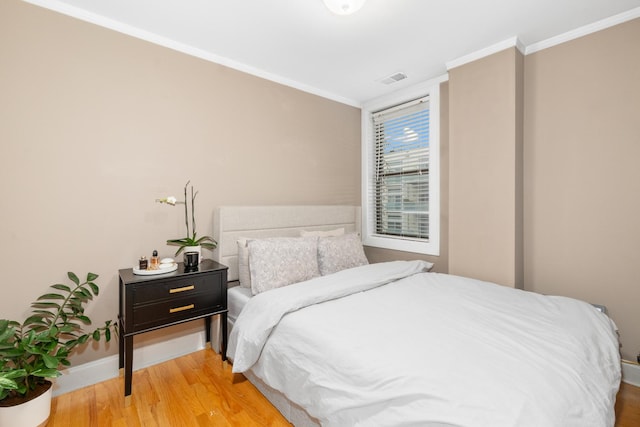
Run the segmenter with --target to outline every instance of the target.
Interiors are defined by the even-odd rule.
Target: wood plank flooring
[[[134,372],[132,380],[133,390],[129,406],[125,406],[123,394],[123,378],[115,378],[56,397],[52,401],[52,412],[47,427],[62,427],[115,426],[129,427],[142,426],[146,427],[237,426],[292,426],[261,394],[254,386],[241,375],[231,374],[231,365],[222,362],[220,356],[211,350],[202,350],[197,352]]]
[[[47,427],[91,427],[98,426],[133,427],[140,426],[145,427],[260,426],[291,426],[281,414],[262,396],[260,392],[241,375],[231,374],[231,366],[223,362],[213,350],[203,350],[134,372],[133,377],[133,392],[129,406],[125,406],[123,394],[123,378],[116,378],[53,398],[51,416]],[[617,427],[640,427],[640,388],[623,383],[616,403]]]
[[[640,388],[622,382],[620,390],[618,393],[615,407],[616,411],[616,422],[615,427],[636,427],[640,426]]]

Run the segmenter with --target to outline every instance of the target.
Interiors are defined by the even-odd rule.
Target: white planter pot
[[[183,254],[187,252],[197,252],[199,261],[198,263],[202,263],[203,260],[202,255],[202,249],[200,245],[196,246],[188,246],[184,247]]]
[[[48,390],[39,396],[25,403],[16,406],[0,407],[0,426],[40,427],[46,425],[50,415],[52,395],[52,387],[50,386]]]

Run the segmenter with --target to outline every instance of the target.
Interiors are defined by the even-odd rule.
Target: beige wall
[[[450,70],[449,74],[450,96],[450,151],[449,196],[450,200],[449,245],[449,273],[472,277],[518,288],[523,287],[522,264],[522,79],[523,56],[518,50],[512,48]]]
[[[607,306],[620,331],[623,357],[633,360],[640,349],[640,274],[636,266],[640,260],[640,169],[637,164],[640,157],[640,20],[636,20],[532,54],[522,59],[515,49],[506,50],[450,71],[450,189],[449,272],[509,285],[522,279],[525,290],[572,297]]]
[[[530,55],[525,59],[525,189],[524,208],[525,230],[525,288],[542,293],[564,295],[606,305],[620,330],[623,357],[633,360],[640,349],[640,48],[640,18]]]
[[[189,178],[200,192],[197,202],[198,233],[211,234],[213,209],[219,205],[253,204],[360,204],[360,110],[220,66],[15,0],[0,1],[0,145],[0,179],[1,209],[0,232],[0,264],[3,273],[0,317],[20,319],[27,314],[29,303],[47,290],[47,285],[65,280],[68,270],[84,275],[90,270],[100,275],[101,296],[87,310],[95,324],[117,316],[117,269],[133,266],[139,256],[157,249],[162,257],[174,254],[164,240],[185,235],[182,209],[154,203],[155,198],[180,194]],[[115,343],[108,348],[87,349],[77,362],[118,352]]]

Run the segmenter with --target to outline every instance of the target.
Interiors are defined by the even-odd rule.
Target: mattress
[[[246,304],[252,296],[251,289],[239,286],[233,286],[228,288],[227,294],[228,306],[228,320],[229,326],[232,326],[242,310]]]

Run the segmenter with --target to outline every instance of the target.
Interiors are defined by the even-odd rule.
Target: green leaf
[[[72,332],[77,328],[73,327],[76,325],[74,325],[66,323],[60,327],[60,333],[68,333]]]
[[[24,351],[22,349],[18,348],[11,348],[9,349],[3,349],[3,357],[10,358],[22,357],[24,355]]]
[[[58,304],[53,302],[33,302],[31,306],[35,308],[52,308],[59,309],[62,307]]]
[[[53,378],[58,377],[62,374],[56,369],[51,369],[39,369],[35,371],[32,372],[31,375],[39,377]]]
[[[0,377],[0,389],[14,390],[18,388],[18,387],[17,383],[13,380],[6,378],[4,378]]]
[[[6,322],[2,325],[0,325],[0,342],[14,336],[15,332],[15,328],[8,327],[8,322]]]
[[[85,290],[81,288],[78,288],[73,291],[73,297],[81,300],[85,300],[86,298],[86,292]]]
[[[92,282],[88,282],[88,284],[92,291],[95,296],[99,295],[99,286]]]
[[[37,314],[36,314],[27,318],[23,324],[23,326],[27,326],[31,324],[47,325],[47,324],[43,319],[41,315]]]
[[[85,324],[89,325],[91,322],[90,318],[84,315],[78,315],[77,318]]]
[[[68,292],[72,291],[71,290],[69,286],[62,284],[55,284],[51,286],[52,288],[65,291]]]
[[[216,242],[212,237],[208,236],[203,236],[198,239],[194,242],[196,246],[197,245],[201,245],[204,247],[210,248],[212,245],[214,249],[217,244]]]
[[[181,238],[183,239],[171,239],[166,241],[166,243],[169,245],[180,246],[189,246],[190,241],[186,238]]]
[[[108,343],[111,339],[111,332],[109,328],[108,328],[106,329],[105,330],[105,339]]]
[[[67,274],[70,280],[77,285],[79,285],[80,282],[78,278],[75,273],[71,272],[67,272],[69,273]]]
[[[54,317],[54,315],[52,312],[45,310],[37,310],[37,309],[32,311],[34,315],[36,314],[42,316],[40,317],[49,318]]]
[[[49,355],[48,354],[44,354],[43,353],[42,358],[47,368],[54,369],[56,369],[59,363],[57,358]]]
[[[100,276],[94,273],[89,272],[87,275],[87,277],[86,281],[88,282],[92,282]]]
[[[92,336],[93,340],[98,341],[100,340],[100,332],[97,328],[93,333]]]
[[[37,299],[40,300],[55,299],[64,300],[65,298],[65,297],[59,294],[49,293],[41,296]]]
[[[16,369],[10,371],[4,372],[0,374],[0,378],[14,379],[23,377],[27,376],[27,373],[25,369]]]

